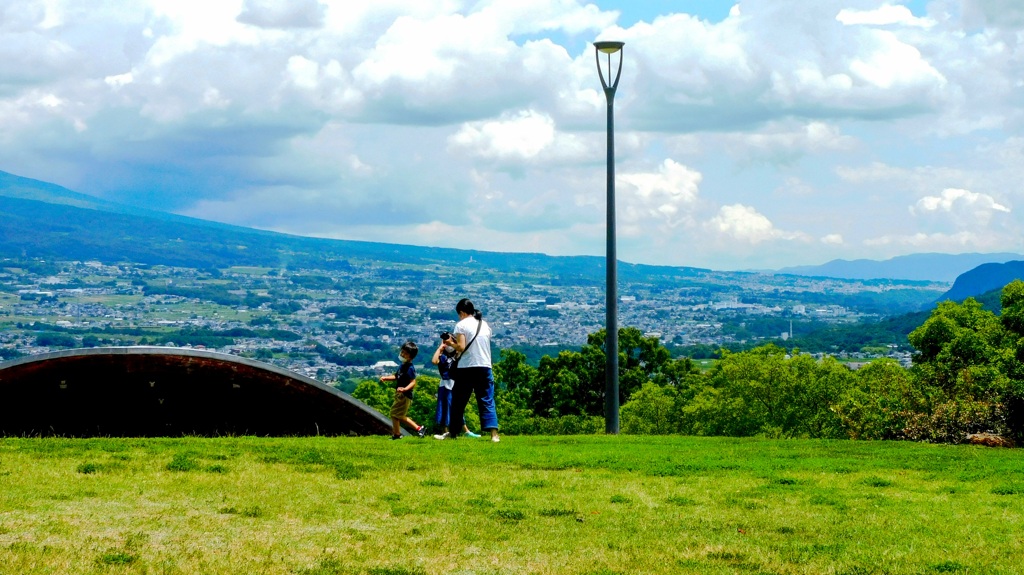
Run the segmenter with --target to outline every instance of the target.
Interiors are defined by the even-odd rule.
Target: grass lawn
[[[530,573],[611,574],[615,573],[772,574],[1018,574],[1024,567],[1024,451],[906,443],[662,437],[508,437],[498,444],[482,440],[445,441],[374,438],[0,439],[0,574],[76,573],[369,575]]]

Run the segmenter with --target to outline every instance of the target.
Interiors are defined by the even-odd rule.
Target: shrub
[[[1004,420],[1005,420],[1004,410],[1001,404],[967,399],[952,399],[939,404],[929,413],[905,413],[907,423],[902,434],[904,439],[949,443],[962,443],[968,434],[983,432],[1001,433],[1005,430]]]

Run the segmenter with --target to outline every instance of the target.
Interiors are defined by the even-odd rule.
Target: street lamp
[[[595,43],[595,58],[607,105],[607,184],[606,231],[607,235],[606,254],[606,377],[605,404],[606,434],[619,434],[618,330],[617,325],[617,272],[616,239],[614,145],[614,126],[613,105],[615,92],[621,75],[624,42],[603,41]],[[612,54],[619,54],[618,65],[613,79]],[[602,68],[602,54],[606,55],[606,67]]]

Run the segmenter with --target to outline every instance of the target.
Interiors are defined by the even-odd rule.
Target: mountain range
[[[788,267],[776,271],[777,273],[861,280],[886,278],[893,279],[952,282],[963,273],[984,264],[1001,263],[1024,259],[1024,254],[1000,253],[984,254],[974,253],[956,254],[922,253],[895,257],[883,261],[865,259],[851,260],[836,259],[821,265]]]
[[[464,265],[468,262],[505,271],[542,273],[556,281],[584,283],[604,282],[604,258],[596,256],[551,256],[535,253],[505,253],[305,237],[224,224],[110,202],[53,184],[0,171],[0,257],[33,257],[172,265],[203,268],[243,265],[343,269],[353,260],[419,264]],[[1004,278],[1021,277],[1023,262],[1015,261],[1018,266],[1000,265],[1013,260],[1024,260],[1024,256],[1009,253],[956,255],[927,253],[902,256],[886,260],[834,260],[822,265],[784,268],[771,273],[861,280],[878,279],[955,282],[952,290],[942,299],[955,299],[980,294],[1005,284]],[[700,268],[619,263],[619,277],[625,279],[654,276],[695,277],[711,271]],[[960,280],[960,275],[976,268],[980,270]]]
[[[111,262],[128,261],[153,265],[174,265],[197,268],[240,266],[248,265],[284,268],[345,269],[355,260],[395,264],[463,266],[470,261],[477,267],[543,274],[555,281],[595,283],[604,281],[604,258],[595,256],[551,256],[535,253],[506,253],[306,237],[252,229],[112,203],[49,183],[0,172],[0,257],[33,257]],[[624,279],[656,276],[691,277],[711,272],[707,269],[619,263],[619,276]]]

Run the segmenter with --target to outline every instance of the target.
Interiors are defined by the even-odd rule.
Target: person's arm
[[[440,356],[442,351],[445,346],[444,340],[442,341],[437,348],[434,353],[432,359],[432,363],[437,366],[440,362]]]
[[[389,381],[393,381],[397,378],[396,377],[393,373],[392,375],[385,375],[380,377],[379,380],[381,383]]]
[[[458,353],[461,354],[465,351],[466,347],[466,339],[465,334],[461,333],[452,334],[454,335],[453,341],[453,346]]]
[[[406,392],[414,389],[416,385],[416,379],[414,378],[403,388],[398,388],[398,391],[402,392]]]

